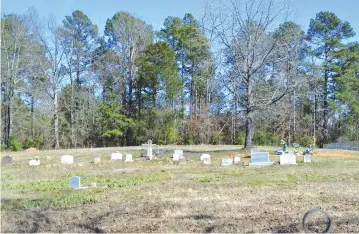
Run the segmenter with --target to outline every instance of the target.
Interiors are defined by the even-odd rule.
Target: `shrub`
[[[245,135],[244,131],[238,131],[236,134],[236,140],[235,144],[240,145],[244,145],[245,141]]]
[[[194,138],[192,134],[188,134],[185,139],[185,144],[188,145],[194,145]]]
[[[9,149],[12,151],[18,151],[22,149],[22,145],[15,137],[11,137],[9,141]]]
[[[5,151],[7,147],[6,144],[1,144],[0,148],[1,146],[1,151]]]
[[[179,136],[178,136],[176,128],[172,127],[170,127],[169,129],[168,127],[167,134],[167,139],[168,143],[177,143],[178,139],[179,141]]]
[[[313,142],[313,138],[312,136],[304,135],[299,138],[299,142],[300,146],[307,147],[309,147]]]

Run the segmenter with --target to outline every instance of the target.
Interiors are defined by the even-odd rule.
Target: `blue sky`
[[[57,20],[61,22],[65,16],[76,10],[80,10],[89,16],[93,23],[98,24],[100,30],[103,30],[106,20],[114,15],[118,11],[126,11],[152,25],[155,30],[160,29],[165,18],[169,16],[175,16],[182,17],[186,13],[192,13],[198,18],[202,16],[203,10],[203,0],[108,0],[44,0],[2,0],[1,7],[2,13],[25,13],[29,7],[34,7],[41,17],[46,17],[51,14],[55,15]],[[293,15],[294,21],[302,26],[304,30],[307,30],[310,19],[315,17],[316,13],[320,11],[333,11],[341,20],[350,22],[354,30],[357,34],[353,40],[359,41],[359,0],[291,0],[292,8],[296,11]]]

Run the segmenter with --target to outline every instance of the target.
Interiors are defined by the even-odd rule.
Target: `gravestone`
[[[126,154],[125,162],[133,162],[132,155],[133,154]]]
[[[69,178],[71,179],[70,180],[69,184],[70,188],[75,189],[79,188],[81,187],[80,178],[79,176],[73,176]]]
[[[73,156],[69,155],[65,155],[61,157],[61,163],[66,164],[73,164]]]
[[[202,161],[203,161],[203,164],[207,165],[211,164],[211,162],[210,157],[204,157]]]
[[[222,161],[221,165],[224,166],[229,166],[233,164],[233,159],[222,159]]]
[[[252,153],[251,154],[251,163],[250,161],[249,166],[263,166],[270,165],[274,164],[269,160],[269,153],[267,152],[254,152]]]
[[[311,155],[309,154],[304,154],[304,158],[303,159],[304,163],[311,163]]]
[[[179,161],[180,159],[180,155],[179,155],[175,153],[173,155],[173,161]]]
[[[2,159],[2,165],[12,165],[12,161],[13,163],[12,157],[11,157],[7,155],[6,157],[5,155]]]
[[[235,156],[237,157],[234,157],[234,163],[237,164],[241,162],[241,158],[239,156]]]
[[[182,159],[184,158],[183,154],[183,150],[174,150],[174,154],[175,154],[179,155],[179,158]]]
[[[208,158],[210,161],[211,156],[208,154],[203,154],[200,156],[200,160],[203,161],[204,161],[205,158]]]
[[[93,162],[96,164],[100,163],[101,159],[101,155],[97,155],[99,154],[95,155],[94,156]]]
[[[122,153],[116,152],[114,153],[112,153],[111,156],[111,160],[122,160]]]
[[[296,157],[294,153],[292,152],[288,152],[290,153],[284,153],[281,155],[280,156],[280,163],[281,165],[285,165],[296,164]]]
[[[39,166],[40,164],[40,160],[36,159],[32,159],[29,161],[29,165],[32,166]]]
[[[152,147],[158,146],[156,144],[152,144],[152,140],[148,140],[148,144],[142,144],[142,147],[147,147],[147,155],[145,156],[149,157],[150,160],[154,159],[153,158],[153,154]]]

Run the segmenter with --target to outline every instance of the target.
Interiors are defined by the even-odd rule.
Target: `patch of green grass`
[[[115,187],[119,187],[132,186],[147,183],[166,181],[170,180],[171,178],[168,173],[152,173],[142,174],[134,176],[116,177],[112,177],[108,175],[104,176],[87,176],[82,173],[68,173],[60,179],[50,179],[34,181],[29,181],[17,183],[13,181],[8,181],[1,183],[1,188],[7,190],[15,190],[37,192],[46,192],[57,191],[63,189],[67,189],[69,186],[69,181],[70,175],[80,175],[81,179],[81,184],[85,186],[90,184],[91,182],[95,182],[102,186]]]
[[[201,183],[208,183],[214,181],[218,182],[224,180],[225,178],[224,176],[218,175],[217,176],[207,177],[203,177],[197,178],[197,181]]]
[[[90,203],[95,202],[97,201],[99,197],[98,194],[92,193],[79,193],[75,194],[71,194],[63,195],[61,197],[52,199],[41,199],[25,200],[23,203],[24,208],[39,207],[47,207],[51,206],[64,207],[69,207],[74,205],[78,205]]]

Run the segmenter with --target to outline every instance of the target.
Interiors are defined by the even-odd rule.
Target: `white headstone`
[[[234,157],[234,163],[236,164],[240,163],[241,159],[239,156],[235,156],[237,157]]]
[[[280,156],[280,163],[281,165],[292,164],[296,164],[296,157],[294,153],[292,152],[288,152],[290,153],[284,153],[281,155]]]
[[[73,156],[67,155],[65,155],[61,157],[61,163],[66,164],[73,164]]]
[[[204,157],[202,161],[203,161],[203,164],[207,165],[211,164],[211,162],[210,157]]]
[[[71,178],[70,176],[70,180],[69,184],[70,188],[77,189],[75,188],[79,188],[81,187],[80,178],[79,176],[72,176]]]
[[[208,158],[210,161],[211,156],[208,154],[203,154],[200,156],[200,160],[203,161],[204,161],[205,158]]]
[[[179,155],[175,153],[174,155],[173,153],[173,161],[179,161],[180,160],[180,156]]]
[[[150,160],[154,159],[153,158],[152,146],[153,147],[158,145],[152,144],[152,140],[148,140],[148,144],[142,144],[142,147],[147,147],[147,155],[145,156],[149,157]]]
[[[304,154],[304,161],[303,159],[304,163],[311,163],[311,155],[309,154]]]
[[[133,154],[126,154],[125,162],[133,162],[132,155]]]
[[[273,164],[269,159],[269,153],[267,152],[252,152],[251,155],[251,163],[250,161],[249,166],[260,166],[273,165]]]
[[[114,153],[112,153],[111,156],[111,160],[122,160],[122,153],[116,152]]]
[[[94,164],[100,163],[101,159],[101,155],[95,155],[94,158],[93,162],[96,163]]]
[[[222,161],[221,165],[224,166],[229,166],[233,164],[233,159],[222,159]]]
[[[183,154],[183,150],[174,150],[174,154],[175,154],[179,155],[179,158],[182,159],[184,158]]]
[[[29,161],[29,165],[32,166],[39,166],[40,164],[40,160],[32,159]]]

